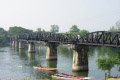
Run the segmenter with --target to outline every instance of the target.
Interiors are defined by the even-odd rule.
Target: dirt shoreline
[[[120,78],[108,78],[110,79],[106,79],[109,80],[120,80]]]

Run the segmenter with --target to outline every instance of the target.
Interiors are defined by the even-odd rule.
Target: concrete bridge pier
[[[35,43],[33,42],[29,42],[28,45],[28,53],[35,53]]]
[[[11,44],[13,45],[11,46],[15,46],[15,40],[12,40]]]
[[[19,49],[24,49],[25,47],[25,43],[24,42],[20,40],[19,43]]]
[[[18,47],[19,44],[17,40],[15,42],[15,47]]]
[[[47,47],[46,60],[57,60],[57,46],[60,44],[53,42],[49,42],[48,44],[47,42]]]
[[[72,70],[75,71],[88,71],[88,53],[87,55],[89,48],[90,47],[85,45],[81,45],[75,44],[77,45],[73,45],[73,59]]]
[[[9,41],[10,45],[12,45],[12,41],[13,42],[11,38]]]

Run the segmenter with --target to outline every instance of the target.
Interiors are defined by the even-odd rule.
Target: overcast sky
[[[109,30],[110,27],[115,25],[115,21],[116,23],[119,19],[120,21],[120,0],[0,0],[0,27],[2,27],[7,30],[8,30],[10,26],[20,26],[29,29],[35,30],[38,28],[42,28],[48,31],[49,29],[50,31],[50,25],[51,25],[55,24],[59,26],[60,30],[60,32],[65,32],[69,30],[72,25],[78,25],[79,29],[85,29],[91,31]]]

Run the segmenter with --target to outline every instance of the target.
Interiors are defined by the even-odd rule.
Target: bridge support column
[[[12,45],[12,39],[9,40],[10,45]]]
[[[19,41],[19,49],[24,49],[25,47],[25,45],[23,41]]]
[[[12,41],[12,46],[15,46],[15,40]]]
[[[34,42],[29,42],[28,47],[28,53],[35,53],[35,46]]]
[[[49,42],[51,43],[47,43],[47,46],[49,47],[47,47],[46,60],[57,60],[57,49],[58,43],[57,43]]]
[[[88,71],[88,55],[87,55],[89,48],[89,46],[83,45],[76,45],[78,44],[74,45],[73,50],[73,61],[72,70],[75,71]]]
[[[19,44],[18,41],[15,41],[15,46],[16,48]]]

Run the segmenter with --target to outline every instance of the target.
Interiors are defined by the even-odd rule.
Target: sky
[[[111,26],[114,26],[117,21],[120,20],[120,0],[0,0],[0,27],[5,28],[3,29],[8,30],[10,26],[11,27],[16,26],[20,26],[24,28],[30,29],[36,31],[38,27],[39,28],[46,29],[44,30],[49,31],[51,27],[50,26],[54,24],[58,25],[59,27],[59,31],[62,32],[67,32],[72,26],[73,25],[77,25],[80,30],[85,29],[91,32],[98,31],[103,31],[109,30]]]

